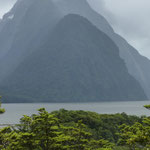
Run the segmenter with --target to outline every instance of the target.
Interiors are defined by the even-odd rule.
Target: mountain
[[[70,14],[61,19],[42,45],[38,49],[33,51],[30,55],[23,60],[12,74],[8,78],[4,80],[1,86],[1,90],[5,96],[4,99],[8,102],[22,102],[20,101],[29,102],[42,102],[40,101],[49,102],[73,102],[96,101],[137,100],[143,100],[147,98],[145,95],[143,90],[140,85],[128,72],[124,62],[119,55],[119,50],[115,43],[104,33],[98,29],[85,18],[78,15]]]
[[[6,83],[3,81],[9,80],[9,78],[14,75],[22,63],[26,61],[29,57],[31,55],[37,51],[41,45],[44,45],[46,40],[53,35],[54,31],[53,31],[57,23],[65,16],[69,14],[77,14],[86,18],[100,30],[109,36],[115,43],[119,48],[119,52],[120,56],[124,61],[130,75],[134,77],[141,85],[146,95],[150,97],[149,91],[150,89],[150,74],[148,70],[150,69],[150,60],[142,56],[131,46],[121,37],[115,33],[105,18],[93,10],[89,5],[86,0],[42,0],[44,1],[38,0],[18,0],[14,7],[6,14],[0,22],[0,68],[1,72],[0,77],[0,84],[1,86],[0,91],[7,91],[7,96],[8,94],[12,95],[11,91],[13,87],[12,85],[10,92],[9,90],[3,87]],[[136,99],[140,100],[140,97]],[[143,92],[143,90],[140,91]]]
[[[120,55],[124,60],[128,69],[129,73],[139,81],[144,90],[148,97],[149,99],[150,97],[150,71],[149,73],[150,67],[150,60],[143,56],[139,54],[137,50],[129,44],[128,43],[126,40],[119,35],[114,32],[111,26],[104,17],[99,14],[91,8],[87,1],[88,0],[56,0],[55,3],[64,14],[75,13],[73,14],[78,14],[84,17],[85,17],[95,25],[102,31],[108,35],[116,44],[119,47]]]
[[[1,27],[0,32],[0,67],[1,71],[0,78],[0,83],[4,79],[15,70],[18,65],[31,53],[32,53],[32,50],[38,48],[41,43],[43,42],[47,35],[62,17],[62,15],[57,8],[53,3],[51,0],[19,0],[12,9],[11,11],[6,14],[0,24]]]
[[[112,28],[104,17],[99,14],[92,9],[88,3],[87,0],[53,0],[53,1],[55,4],[59,9],[62,13],[63,15],[72,14],[77,14],[82,16],[86,18],[99,28],[99,29],[107,34],[113,33],[114,32]]]

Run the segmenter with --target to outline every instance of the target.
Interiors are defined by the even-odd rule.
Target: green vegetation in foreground
[[[0,114],[2,114],[6,111],[5,110],[4,108],[1,108],[1,100],[0,102]],[[0,95],[0,100],[2,98]]]
[[[104,114],[102,115],[94,112],[82,111],[68,111],[63,109],[49,113],[43,108],[41,108],[38,113],[31,116],[25,116],[20,119],[20,123],[14,127],[6,127],[0,130],[0,149],[3,150],[137,150],[149,148],[150,134],[150,119],[145,117],[128,116],[124,113],[120,114],[108,115]]]
[[[150,105],[144,105],[145,108],[150,109]]]

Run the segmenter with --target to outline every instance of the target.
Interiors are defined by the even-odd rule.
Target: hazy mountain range
[[[5,102],[40,102],[44,101],[49,102],[100,101],[131,100],[147,100],[150,96],[149,92],[150,88],[150,75],[149,71],[150,67],[150,61],[146,58],[142,56],[120,36],[115,33],[105,18],[93,10],[89,5],[86,0],[19,0],[12,9],[12,10],[6,14],[0,22],[0,68],[1,72],[0,77],[0,94],[4,96]]]

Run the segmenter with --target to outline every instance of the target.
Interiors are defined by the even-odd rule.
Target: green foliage
[[[120,133],[119,131],[120,139],[118,141],[119,146],[120,145],[124,145],[125,147],[125,145],[131,150],[150,150],[150,117],[145,117],[142,122],[143,123],[136,122],[136,123],[132,125],[128,125],[124,124],[120,126]],[[150,109],[150,105],[145,105],[144,107],[148,109]]]
[[[105,114],[98,114],[93,112],[83,111],[68,111],[63,109],[49,113],[43,108],[38,110],[38,114],[33,114],[32,116],[28,116],[24,115],[20,120],[20,124],[14,127],[7,127],[0,130],[0,149],[3,150],[139,150],[150,149],[150,117],[143,117],[129,116],[124,113],[120,114],[109,115]]]
[[[0,108],[0,114],[1,114],[5,113],[5,109],[4,108]]]
[[[69,124],[65,125],[55,114],[56,113],[48,113],[44,108],[40,108],[38,114],[35,114],[30,117],[31,116],[25,116],[20,120],[20,124],[15,127],[16,128],[8,127],[4,128],[0,130],[0,149],[3,150],[113,150],[111,149],[115,146],[107,140],[102,139],[96,140],[95,138],[90,131],[88,127],[84,124],[82,120],[78,120],[78,121],[71,124]]]
[[[143,106],[147,109],[150,109],[150,105],[145,105]]]
[[[6,111],[5,110],[4,108],[1,108],[1,104],[2,105],[0,100],[0,113],[1,114],[2,114]],[[2,98],[0,95],[0,99]]]
[[[85,125],[87,126],[87,130],[91,132],[93,137],[97,140],[104,139],[112,142],[115,143],[118,141],[119,137],[116,133],[120,131],[119,126],[123,124],[132,125],[136,122],[138,122],[142,123],[142,119],[144,118],[140,118],[135,116],[129,116],[124,113],[120,114],[109,114],[111,115],[105,114],[98,114],[93,112],[83,111],[69,111],[62,109],[61,110],[52,112],[60,121],[64,126],[68,126],[78,122],[78,120],[82,120]]]

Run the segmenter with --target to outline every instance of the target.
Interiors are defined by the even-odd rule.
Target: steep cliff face
[[[116,44],[119,47],[120,55],[124,60],[128,69],[129,73],[139,81],[147,95],[150,99],[150,70],[150,60],[143,56],[139,54],[137,50],[127,43],[127,41],[113,31],[112,27],[109,24],[105,18],[93,10],[92,9],[89,5],[86,0],[80,0],[82,1],[76,0],[58,0],[54,2],[56,3],[54,4],[58,5],[59,9],[66,14],[71,13],[80,14],[80,15],[85,17],[89,20],[95,25],[102,31],[108,35]]]
[[[2,23],[4,24],[0,32],[0,67],[1,71],[0,78],[0,82],[4,79],[15,70],[18,65],[31,53],[32,53],[32,50],[37,48],[45,39],[47,35],[53,28],[56,24],[62,17],[61,13],[59,11],[55,5],[53,4],[51,0],[43,0],[45,1],[37,0],[19,0],[9,13],[6,14],[3,18]]]
[[[43,45],[37,50],[36,50],[21,63],[14,72],[9,78],[3,82],[3,89],[7,89],[9,92],[9,97],[6,91],[2,91],[4,96],[6,94],[5,100],[11,102],[14,100],[18,101],[23,100],[26,102],[33,101],[59,102],[92,101],[108,101],[123,100],[121,101],[130,100],[142,100],[146,99],[144,92],[137,81],[130,75],[127,70],[123,60],[120,58],[118,49],[114,42],[105,34],[99,30],[86,19],[80,16],[76,15],[67,15],[59,22],[55,28],[52,33]]]
[[[107,49],[109,45],[104,45],[99,38],[99,44],[97,48],[94,44],[95,39],[94,35],[92,38],[88,33],[89,39],[83,40],[85,34],[79,27],[80,34],[74,38],[82,40],[80,41],[76,40],[67,33],[63,36],[56,32],[56,24],[65,16],[69,14],[77,14],[86,18],[99,29],[108,35],[108,39],[112,39],[119,49],[119,53],[125,62],[125,64],[130,74],[139,81],[147,95],[149,96],[150,84],[150,61],[146,58],[142,56],[120,36],[114,33],[114,31],[104,17],[92,10],[86,0],[19,0],[12,9],[12,10],[6,14],[0,22],[0,71],[1,69],[0,79],[1,91],[3,91],[2,95],[7,93],[7,100],[9,100],[8,95],[14,96],[14,101],[21,98],[26,97],[25,100],[29,101],[30,98],[32,101],[41,100],[42,96],[46,99],[51,98],[52,102],[54,100],[58,101],[58,96],[55,100],[53,95],[59,95],[58,92],[60,92],[59,88],[55,83],[54,87],[46,92],[45,88],[47,83],[38,82],[39,77],[36,76],[36,69],[38,72],[38,68],[35,63],[39,64],[39,72],[41,72],[40,63],[34,62],[35,66],[31,65],[35,73],[33,73],[32,68],[30,68],[32,75],[35,76],[35,81],[31,76],[27,74],[32,59],[35,59],[39,53],[42,57],[42,62],[43,61],[48,59],[49,61],[49,67],[51,63],[53,67],[59,68],[59,66],[51,55],[54,50],[56,51],[64,46],[61,42],[66,39],[70,42],[70,44],[66,42],[65,45],[66,50],[62,51],[65,53],[72,51],[72,52],[81,53],[82,58],[86,57],[88,55],[93,56],[92,60],[88,58],[79,61],[83,62],[84,61],[88,63],[87,59],[91,61],[86,67],[89,65],[90,72],[82,66],[79,70],[86,70],[87,76],[91,76],[87,79],[82,77],[86,75],[80,75],[83,82],[82,86],[76,88],[77,92],[73,92],[73,89],[69,88],[73,86],[73,82],[70,82],[70,85],[66,85],[71,91],[66,92],[65,87],[60,96],[67,95],[72,92],[73,97],[75,97],[74,93],[78,93],[77,96],[78,99],[80,94],[84,101],[93,99],[90,95],[94,95],[93,100],[97,101],[100,96],[102,96],[101,100],[107,99],[111,96],[113,97],[109,100],[124,100],[142,100],[146,98],[140,85],[130,75],[130,80],[132,80],[134,88],[133,88],[132,92],[127,93],[125,98],[125,90],[121,98],[121,90],[117,93],[113,91],[114,85],[119,90],[116,79],[110,84],[107,85],[107,81],[110,83],[108,79],[110,77],[104,77],[100,76],[104,82],[100,83],[98,76],[101,75],[100,71],[96,71],[94,64],[103,68],[108,66],[104,63],[106,58],[104,59],[97,53],[101,62],[98,63],[97,57],[95,57],[90,53],[87,54],[82,51],[82,41],[89,45],[93,45],[89,47],[84,47],[90,52],[92,48],[96,49],[95,52],[99,49]],[[44,78],[43,82],[50,76],[51,84],[54,75],[56,76],[57,72],[50,75],[49,71],[46,75],[45,67],[43,68],[44,72],[43,76],[40,74],[42,78]],[[102,86],[107,87],[104,95],[100,95],[96,95]],[[86,91],[82,91],[84,84],[91,90],[91,93]],[[38,100],[39,93],[35,100],[34,94],[38,91],[41,95]],[[64,67],[60,68],[58,72],[63,74]],[[59,85],[63,88],[64,82],[61,81]],[[112,93],[107,96],[105,95],[111,89]],[[69,76],[65,71],[66,79],[64,80],[68,80]],[[47,92],[51,93],[52,97],[46,96]],[[68,61],[72,69],[71,65],[75,66],[75,64]],[[62,99],[67,101],[72,96]],[[49,56],[43,56],[45,51]],[[75,77],[74,84],[78,83]],[[69,22],[65,24],[70,28]],[[40,52],[39,47],[44,47]],[[31,91],[33,85],[35,91]],[[30,82],[26,81],[28,76]],[[72,30],[77,30],[74,26]],[[82,18],[80,21],[87,20]],[[112,57],[111,62],[115,61]],[[83,93],[88,94],[84,97]],[[111,74],[110,70],[106,72]],[[54,62],[50,62],[51,58]],[[139,94],[136,96],[137,90]],[[81,101],[75,98],[74,100]],[[68,32],[66,28],[63,29]],[[124,69],[126,67],[121,65]],[[91,77],[92,72],[94,75]],[[33,82],[35,85],[30,84]],[[86,32],[90,32],[87,29]],[[63,63],[63,60],[59,61]],[[115,70],[115,67],[111,70]],[[48,90],[50,85],[48,84]],[[108,85],[110,88],[108,91]],[[20,97],[18,94],[20,91]],[[114,97],[116,93],[117,97]],[[57,52],[55,57],[58,55]],[[123,85],[125,84],[120,81]],[[110,43],[104,42],[106,44]],[[112,48],[112,50],[117,48]],[[68,46],[69,50],[67,51]],[[54,49],[53,51],[49,50]],[[29,65],[27,62],[28,59]],[[66,82],[69,84],[69,81]],[[137,88],[135,85],[136,82]],[[57,30],[59,30],[57,26]]]
[[[24,1],[19,0],[9,12],[3,16],[3,18],[0,23],[0,59],[1,59],[8,53],[12,46],[13,42],[20,27],[20,25],[28,9],[32,3],[28,0]]]
[[[92,9],[88,3],[87,0],[53,0],[53,1],[55,4],[64,15],[71,14],[78,14],[88,19],[89,20],[95,25],[102,31],[109,34],[114,32],[112,28],[104,17],[99,14]]]

